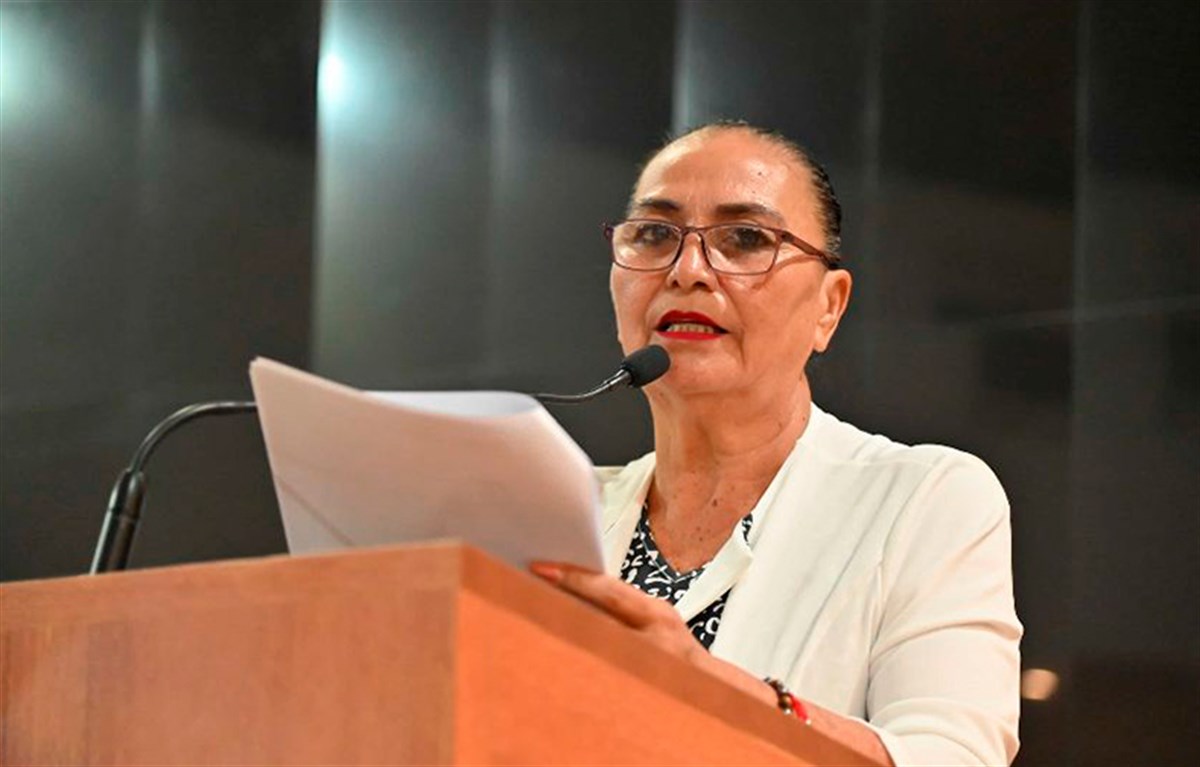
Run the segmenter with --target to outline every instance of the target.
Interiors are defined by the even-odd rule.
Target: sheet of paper
[[[530,396],[506,392],[363,392],[260,357],[251,364],[250,373],[290,552],[295,553],[451,538],[461,539],[523,568],[532,559],[564,561],[601,571],[599,488],[590,460],[554,419]]]

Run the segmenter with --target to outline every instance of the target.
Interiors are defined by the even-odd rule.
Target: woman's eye
[[[638,227],[635,236],[635,241],[639,243],[648,244],[659,244],[671,238],[671,229],[666,226],[658,224],[646,224]]]
[[[733,230],[732,235],[733,242],[740,250],[756,250],[765,247],[768,243],[768,238],[765,232],[757,228],[745,227],[739,227]]]
[[[746,226],[731,226],[719,230],[719,244],[718,249],[728,257],[735,257],[753,254],[772,249],[774,242],[769,232],[756,227]]]

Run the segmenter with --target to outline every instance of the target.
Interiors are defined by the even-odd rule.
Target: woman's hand
[[[732,664],[714,657],[693,637],[685,622],[673,606],[664,601],[647,595],[631,585],[611,576],[560,563],[536,562],[530,564],[530,571],[566,591],[598,607],[641,634],[656,645],[679,658],[774,707],[777,700],[774,690],[764,682]]]
[[[696,640],[675,608],[664,601],[648,596],[633,586],[610,576],[559,563],[535,562],[529,566],[530,571],[564,590],[597,606],[628,626],[636,630],[656,645],[771,706],[777,705],[777,694],[768,684],[732,664],[714,657]],[[806,703],[812,726],[832,738],[868,756],[880,764],[892,765],[893,761],[877,735],[863,723]]]
[[[695,665],[702,666],[708,654],[694,637],[677,611],[665,601],[646,595],[635,587],[616,578],[565,564],[542,562],[535,562],[530,565],[531,572],[605,611],[626,625],[636,630],[660,648]]]

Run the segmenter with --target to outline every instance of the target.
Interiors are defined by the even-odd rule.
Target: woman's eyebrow
[[[768,218],[780,224],[784,224],[784,218],[779,212],[761,203],[741,202],[737,203],[726,203],[716,206],[716,213],[723,217],[735,217],[749,215],[755,215]]]
[[[683,208],[680,204],[672,200],[665,198],[647,197],[633,202],[628,210],[631,212],[637,210],[649,210],[668,213],[678,212]]]
[[[715,212],[718,216],[731,218],[742,216],[762,216],[780,224],[784,224],[784,218],[779,212],[763,204],[754,202],[733,202],[716,205]],[[641,210],[655,211],[665,213],[676,213],[682,211],[682,206],[677,202],[668,198],[648,197],[634,201],[630,207],[629,212]]]

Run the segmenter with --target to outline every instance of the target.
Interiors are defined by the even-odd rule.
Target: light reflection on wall
[[[318,77],[320,102],[323,109],[331,109],[340,106],[344,99],[346,90],[347,80],[346,66],[341,57],[333,53],[323,55],[320,61]]]
[[[143,7],[141,20],[138,61],[139,111],[143,122],[151,120],[158,115],[161,108],[162,92],[160,52],[159,6],[156,2]]]
[[[17,5],[6,3],[0,6],[0,113],[6,133],[32,118],[37,111],[48,110],[67,101],[67,95],[71,88],[71,80],[62,64],[61,47],[45,29],[39,28],[37,16],[22,13],[23,9]]]

